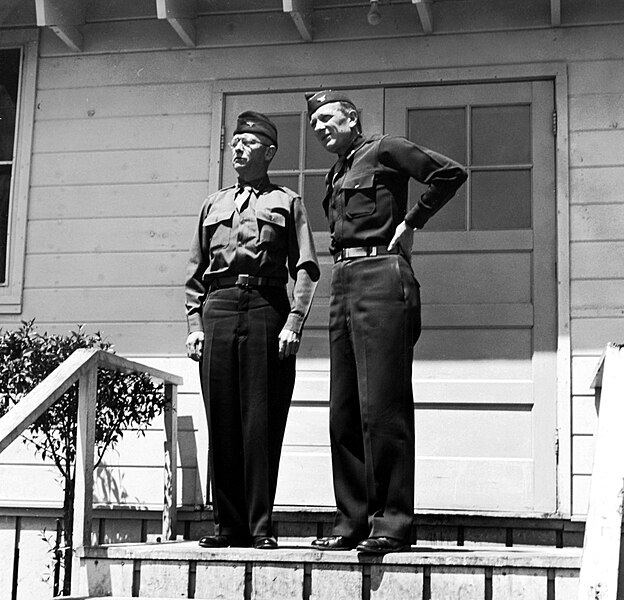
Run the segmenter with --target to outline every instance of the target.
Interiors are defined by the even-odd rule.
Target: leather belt
[[[393,254],[399,254],[400,251],[397,245],[392,250],[388,250],[386,246],[367,246],[365,247],[352,247],[339,250],[333,257],[335,263],[347,260]]]
[[[227,276],[217,277],[211,280],[209,287],[211,291],[215,289],[233,287],[247,288],[270,287],[285,287],[285,283],[283,280],[276,278],[254,276],[246,274],[240,274],[236,276]]]

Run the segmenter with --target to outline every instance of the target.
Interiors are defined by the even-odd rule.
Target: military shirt
[[[286,285],[289,274],[295,281],[291,303],[292,309],[285,327],[299,334],[310,308],[314,292],[320,273],[311,231],[303,202],[299,195],[286,187],[273,185],[266,177],[257,187],[239,184],[221,190],[208,197],[203,204],[191,246],[185,289],[187,318],[189,332],[202,330],[201,308],[213,280],[221,276],[234,276],[242,274],[271,278]]]
[[[415,144],[403,137],[374,135],[367,137],[359,135],[345,156],[340,158],[327,175],[326,182],[326,194],[323,204],[330,226],[331,239],[330,250],[334,252],[348,247],[388,245],[398,225],[404,220],[411,228],[422,228],[431,216],[447,203],[467,178],[466,170],[454,161],[436,152]],[[408,210],[408,184],[410,177],[429,186],[412,209]]]

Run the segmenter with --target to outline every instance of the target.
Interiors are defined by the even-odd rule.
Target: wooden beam
[[[82,33],[74,26],[79,25],[84,25],[85,21],[86,4],[84,0],[35,0],[37,25],[43,27],[48,27],[72,50],[76,52],[82,51],[83,43],[83,38]]]
[[[157,15],[158,19],[167,20],[176,33],[187,47],[194,47],[196,43],[197,0],[156,0]]]
[[[561,25],[561,0],[550,0],[551,24],[553,27],[557,27]]]
[[[431,0],[412,0],[412,3],[415,4],[417,9],[422,26],[425,33],[429,34],[433,32],[433,17],[431,7]]]
[[[70,25],[54,25],[49,27],[69,48],[75,52],[82,52],[84,41],[82,33],[75,27]]]
[[[310,42],[313,38],[313,30],[312,19],[313,9],[312,0],[283,0],[283,13],[289,13],[303,40]]]

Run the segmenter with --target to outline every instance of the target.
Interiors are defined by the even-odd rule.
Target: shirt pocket
[[[256,209],[256,216],[258,224],[258,245],[260,249],[272,250],[278,248],[281,243],[285,243],[286,237],[285,233],[286,229],[286,216],[274,208],[263,208]]]
[[[210,249],[222,248],[228,246],[230,240],[230,236],[232,232],[232,220],[234,209],[223,211],[209,212],[203,222],[203,226],[207,232],[210,240]]]
[[[345,207],[345,215],[350,219],[372,215],[376,208],[375,173],[360,173],[347,176],[342,184],[342,191],[344,195]]]

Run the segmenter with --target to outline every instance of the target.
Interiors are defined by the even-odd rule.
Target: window
[[[14,157],[15,137],[21,51],[17,49],[0,50],[0,284],[5,284],[7,277],[7,268],[8,224],[12,173],[14,168]]]
[[[316,199],[316,201],[305,202],[312,230],[324,232],[327,228],[327,221],[320,201],[325,196],[325,175],[336,159],[335,155],[326,152],[317,141],[308,123],[306,114],[301,113],[286,115],[271,115],[271,119],[275,122],[279,132],[279,151],[271,165],[269,173],[272,181],[279,185],[284,185],[301,193],[304,199]]]
[[[498,105],[416,109],[409,110],[408,117],[409,137],[421,145],[431,148],[453,158],[467,167],[470,173],[469,185],[461,187],[457,197],[426,226],[429,231],[481,231],[530,229],[532,225],[531,171],[532,167],[531,144],[531,113],[529,104]],[[418,185],[411,185],[410,198],[412,204],[423,191]]]
[[[36,32],[25,31],[12,33],[14,39],[4,38],[0,44],[0,313],[20,313],[21,308],[25,247],[26,225],[35,95],[35,81],[37,49]]]

